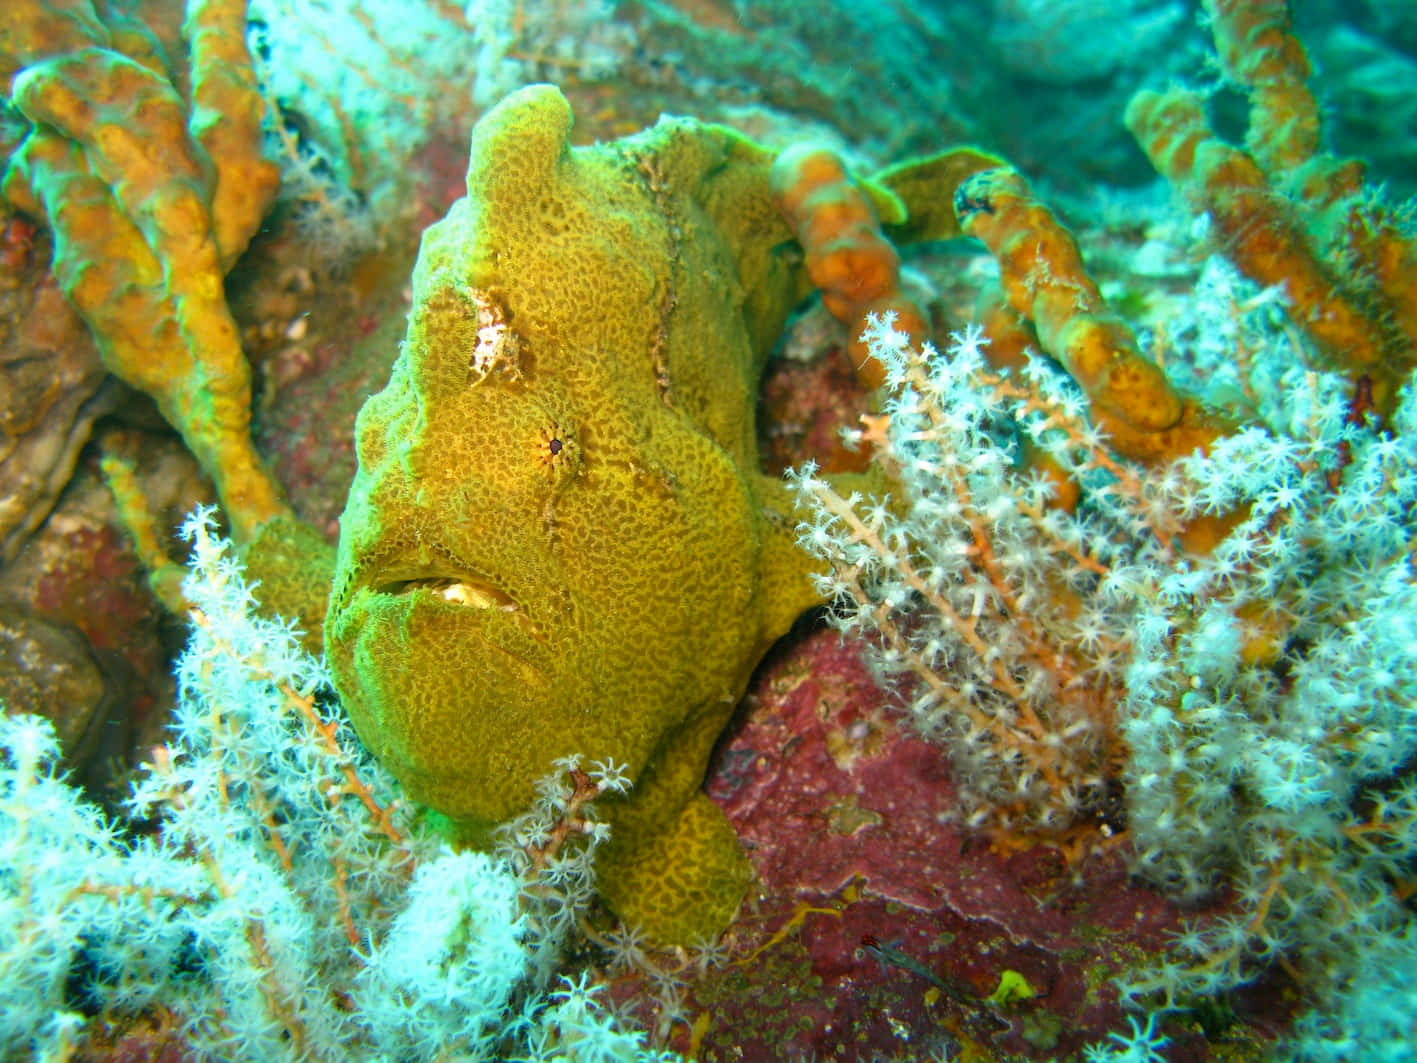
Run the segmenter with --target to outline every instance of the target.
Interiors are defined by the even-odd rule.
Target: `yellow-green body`
[[[753,411],[761,369],[803,284],[765,178],[773,156],[726,129],[677,119],[608,146],[570,148],[570,107],[552,86],[534,86],[512,95],[479,123],[473,137],[467,194],[423,238],[406,341],[387,388],[367,402],[356,426],[360,467],[345,514],[325,642],[336,683],[361,738],[397,775],[413,797],[448,815],[475,843],[532,802],[534,783],[570,753],[626,764],[635,789],[607,813],[614,833],[598,869],[600,890],[618,912],[662,941],[688,941],[724,927],[750,878],[733,832],[700,790],[708,755],[762,653],[815,598],[782,484],[759,471]]]

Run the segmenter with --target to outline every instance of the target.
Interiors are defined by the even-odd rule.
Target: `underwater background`
[[[12,2],[0,14],[0,220],[0,747],[0,1059],[1405,1060],[1417,1055],[1417,596],[1412,565],[1417,499],[1417,231],[1417,5],[1403,0],[880,3],[231,0]],[[544,81],[567,97],[575,146],[612,143],[675,115],[730,127],[773,153],[807,142],[833,151],[879,211],[894,189],[917,224],[881,222],[900,250],[891,288],[922,309],[924,331],[899,330],[808,294],[764,370],[756,417],[763,470],[788,479],[824,600],[765,655],[714,752],[703,787],[736,833],[756,877],[724,935],[665,950],[620,923],[595,896],[596,804],[632,783],[605,762],[556,763],[533,806],[490,854],[454,851],[352,734],[319,660],[241,573],[257,517],[206,426],[229,416],[276,487],[270,503],[331,546],[356,472],[355,417],[401,353],[421,233],[465,193],[472,126],[512,92]],[[194,189],[211,219],[215,259],[193,265],[190,217],[119,216],[129,190],[170,180]],[[159,84],[117,122],[138,148],[101,150],[105,97],[76,72],[109,65]],[[992,180],[928,171],[916,187],[947,188],[931,214],[887,168],[964,145],[989,154]],[[1145,400],[1178,411],[1157,429],[1086,366],[1101,332]],[[249,371],[249,424],[222,405],[224,380]],[[829,477],[871,468],[880,498],[855,496]],[[191,140],[208,152],[172,179],[164,167]],[[811,273],[814,238],[803,225],[791,250]],[[208,97],[197,87],[206,68],[227,79]],[[886,386],[855,371],[869,354]]]

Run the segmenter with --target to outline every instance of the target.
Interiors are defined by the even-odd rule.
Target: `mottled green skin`
[[[535,85],[513,95],[482,119],[474,132],[465,198],[425,234],[415,276],[407,338],[387,388],[366,403],[357,424],[359,469],[344,516],[325,644],[335,680],[360,737],[416,798],[447,814],[474,843],[532,803],[534,783],[572,753],[627,764],[635,790],[608,810],[614,836],[598,867],[600,891],[619,914],[663,942],[687,942],[725,927],[751,876],[732,831],[700,789],[708,755],[762,653],[814,599],[807,560],[793,545],[791,504],[779,482],[759,472],[753,411],[761,369],[804,285],[790,233],[769,196],[767,171],[773,156],[726,129],[680,118],[611,145],[569,148],[570,107],[556,88]],[[462,581],[461,604],[443,596],[452,581]]]

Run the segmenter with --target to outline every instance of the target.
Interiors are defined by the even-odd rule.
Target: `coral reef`
[[[1136,870],[1174,895],[1197,900],[1228,882],[1237,909],[1197,920],[1177,937],[1169,959],[1126,975],[1127,993],[1184,1012],[1200,997],[1231,991],[1280,958],[1302,972],[1316,999],[1356,978],[1374,950],[1407,933],[1417,791],[1407,766],[1417,745],[1411,709],[1417,673],[1409,510],[1415,486],[1410,389],[1386,433],[1350,421],[1338,382],[1278,371],[1270,423],[1235,432],[1147,480],[1117,463],[1075,414],[1080,398],[1039,366],[1029,387],[1012,388],[983,365],[978,332],[956,338],[947,358],[909,349],[907,337],[876,323],[871,348],[903,396],[892,404],[884,455],[900,472],[904,496],[884,505],[841,496],[808,475],[799,488],[817,516],[802,527],[803,542],[835,562],[822,590],[836,594],[842,627],[878,636],[877,671],[904,691],[917,728],[946,742],[960,791],[957,816],[1011,837],[1047,829],[1069,840],[1125,826]],[[1049,481],[1011,462],[1014,433],[1031,435],[1084,484],[1075,513],[1047,509]],[[1243,511],[1244,517],[1203,556],[1180,552],[1173,536],[1189,514]],[[1381,1004],[1401,1013],[1400,995]]]
[[[23,2],[0,26],[5,213],[1,249],[0,516],[0,692],[52,716],[91,796],[112,800],[130,737],[148,751],[152,819],[110,823],[54,785],[53,739],[30,721],[7,723],[5,843],[42,857],[9,861],[0,892],[19,919],[15,1053],[227,1052],[244,1037],[271,1053],[435,1055],[444,1033],[476,1057],[644,1053],[594,1002],[603,986],[663,1042],[702,1058],[1260,1059],[1410,1056],[1413,826],[1413,243],[1409,213],[1375,186],[1408,179],[1412,18],[1403,3],[1303,4],[1305,49],[1274,0],[1211,0],[1204,28],[1167,3],[856,4],[323,0],[228,2]],[[344,597],[330,614],[334,666],[365,739],[488,852],[414,856],[387,834],[364,846],[397,785],[356,748],[330,693],[305,704],[249,669],[299,660],[284,631],[251,621],[247,600],[289,616],[317,648],[339,533]],[[213,481],[254,592],[204,531],[208,588],[183,594],[165,526],[211,490]],[[139,556],[175,610],[205,594],[174,736],[161,736],[174,627],[144,594]],[[625,761],[630,794],[590,796],[622,773],[546,775],[571,754]],[[338,518],[354,463],[353,410],[386,379],[412,301],[402,360],[359,424],[360,482]],[[797,496],[758,469],[796,464],[817,444],[834,475],[796,474]],[[880,171],[880,161],[969,136],[1010,157],[961,148]],[[827,598],[756,677],[754,663],[803,606]],[[543,827],[496,846],[494,826],[530,806]],[[424,990],[461,978],[484,1007],[452,1007]],[[502,96],[543,78],[480,126],[466,179],[468,128]],[[428,238],[411,293],[403,292],[418,233],[465,196]],[[765,362],[784,345],[793,357],[752,410]],[[422,820],[399,806],[405,843],[433,850]],[[267,648],[232,663],[222,625]],[[100,465],[139,549],[124,546]],[[141,956],[111,927],[150,927]],[[241,607],[216,623],[219,583]],[[864,409],[860,430],[822,438]]]

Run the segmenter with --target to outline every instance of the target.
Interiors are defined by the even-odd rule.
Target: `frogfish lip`
[[[339,606],[342,612],[356,607],[359,600],[404,600],[412,610],[441,613],[480,640],[540,671],[547,637],[518,596],[502,582],[462,565],[388,561],[366,575]]]
[[[466,575],[457,576],[441,573],[392,577],[388,574],[368,587],[374,593],[401,597],[423,589],[443,601],[472,609],[493,609],[510,613],[520,612],[520,608],[510,595],[490,581]]]

